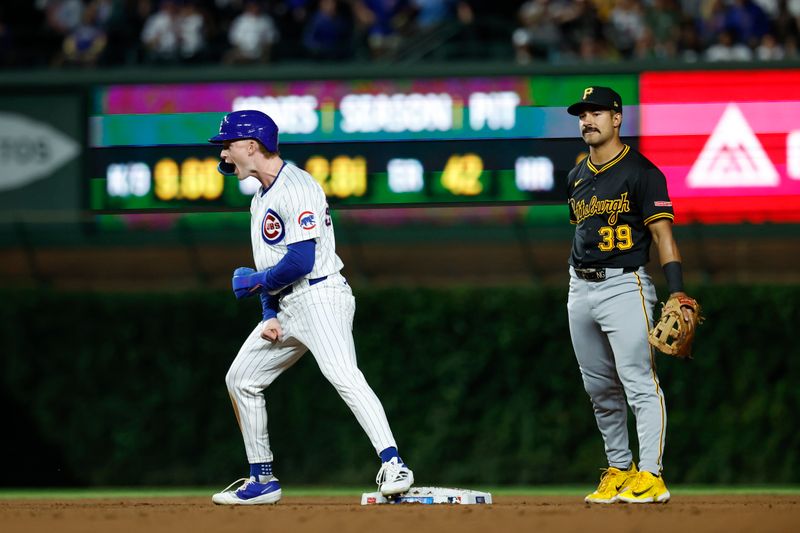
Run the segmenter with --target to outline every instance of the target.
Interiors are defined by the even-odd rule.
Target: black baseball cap
[[[578,116],[585,108],[606,109],[621,113],[622,111],[622,100],[619,94],[609,87],[597,86],[592,86],[585,89],[581,100],[569,106],[567,110],[570,115]]]

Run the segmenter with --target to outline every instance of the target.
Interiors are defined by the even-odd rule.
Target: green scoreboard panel
[[[580,77],[536,80],[524,77],[405,80],[210,83],[158,85],[121,85],[97,87],[90,129],[88,204],[96,212],[213,211],[246,209],[259,184],[253,177],[242,181],[218,174],[219,147],[206,142],[215,133],[224,114],[235,109],[259,109],[272,116],[280,128],[281,157],[308,171],[323,187],[332,206],[349,207],[446,205],[502,203],[533,204],[564,203],[566,175],[587,150],[578,135],[577,119],[567,114],[564,107],[580,96],[583,86],[592,82]],[[629,102],[635,98],[635,77],[618,76],[611,81]],[[627,109],[622,135],[636,137],[636,106]]]

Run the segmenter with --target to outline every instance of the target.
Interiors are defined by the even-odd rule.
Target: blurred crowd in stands
[[[512,33],[517,62],[524,63],[540,60],[556,63],[561,62],[628,59],[649,60],[659,59],[690,61],[765,61],[797,58],[800,38],[800,0],[528,0],[519,8],[518,16],[521,26]]]
[[[0,65],[4,68],[121,66],[143,64],[238,64],[312,60],[316,61],[381,60],[399,61],[440,60],[488,60],[559,64],[598,61],[669,59],[687,61],[732,61],[797,59],[800,36],[800,0],[32,0],[0,4]]]

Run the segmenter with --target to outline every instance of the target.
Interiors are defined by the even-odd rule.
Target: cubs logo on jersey
[[[268,209],[262,222],[262,237],[266,243],[271,245],[279,243],[285,237],[285,230],[283,221],[277,213],[271,209]]]
[[[314,213],[310,211],[304,211],[299,215],[298,220],[298,224],[305,230],[310,230],[316,227],[316,221]]]

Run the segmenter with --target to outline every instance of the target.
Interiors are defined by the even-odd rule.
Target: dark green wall
[[[224,385],[226,369],[260,313],[257,301],[236,302],[229,293],[163,294],[75,294],[42,292],[0,292],[0,399],[3,403],[3,485],[51,485],[222,484],[246,473],[246,458]],[[383,402],[403,455],[415,470],[418,484],[592,483],[603,464],[602,445],[572,352],[566,322],[565,289],[357,290],[356,340],[361,368]],[[658,355],[659,372],[666,395],[669,415],[665,470],[670,483],[800,483],[800,437],[795,416],[800,407],[800,350],[794,336],[800,314],[800,287],[758,287],[726,286],[692,291],[704,306],[708,319],[699,331],[694,361],[681,361]],[[369,443],[344,404],[321,376],[312,357],[306,356],[268,390],[267,399],[278,476],[287,484],[356,484],[368,488],[379,464]]]

